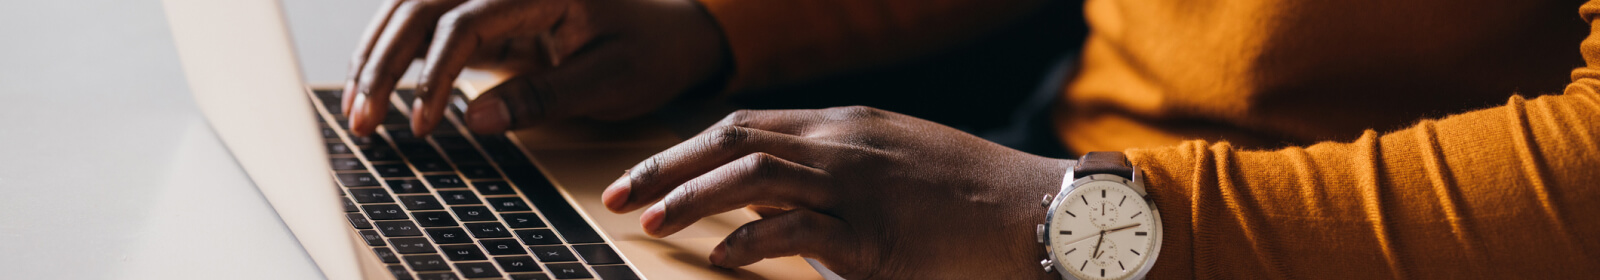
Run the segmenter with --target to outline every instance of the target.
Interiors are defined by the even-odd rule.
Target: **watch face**
[[[1149,204],[1131,188],[1116,181],[1088,181],[1061,198],[1053,211],[1047,234],[1054,259],[1059,267],[1079,279],[1125,279],[1135,275],[1149,258],[1159,235],[1155,216]]]

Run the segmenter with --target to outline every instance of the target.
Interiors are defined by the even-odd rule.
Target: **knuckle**
[[[743,126],[747,124],[747,120],[752,116],[754,111],[742,109],[733,112],[726,116],[720,123],[727,126]]]
[[[706,143],[708,147],[719,149],[728,149],[736,147],[746,140],[751,136],[751,132],[743,128],[732,126],[725,126],[718,128],[707,136]]]
[[[856,120],[878,118],[883,116],[884,111],[868,106],[855,105],[855,106],[836,107],[830,109],[832,115],[836,118],[848,120]]]
[[[662,169],[660,157],[652,157],[633,169],[630,173],[629,183],[634,186],[640,186],[652,184],[658,180]]]
[[[780,159],[770,154],[762,152],[759,152],[744,156],[735,167],[738,168],[738,173],[758,179],[764,178],[768,178],[777,174]]]

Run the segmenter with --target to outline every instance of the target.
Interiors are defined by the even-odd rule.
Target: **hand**
[[[425,54],[411,124],[415,134],[425,135],[439,122],[455,78],[468,66],[518,74],[514,78],[480,96],[470,104],[465,121],[474,132],[493,133],[550,119],[585,117],[600,119],[625,119],[654,110],[694,86],[713,81],[726,69],[725,43],[711,18],[692,0],[633,0],[607,1],[553,0],[391,0],[377,13],[353,59],[342,105],[344,114],[350,116],[351,130],[358,135],[369,135],[383,119],[389,106],[388,96],[413,59]]]
[[[1013,150],[945,126],[907,116],[865,107],[846,107],[820,110],[738,111],[694,138],[654,156],[636,166],[604,192],[601,200],[613,211],[623,212],[651,206],[640,216],[645,232],[657,236],[669,236],[704,217],[749,206],[766,209],[764,218],[741,226],[712,251],[711,263],[725,267],[745,266],[765,258],[799,255],[816,259],[847,278],[932,279],[1048,278],[1037,264],[1045,255],[1044,247],[1034,241],[1034,225],[1044,220],[1046,209],[1038,205],[1040,197],[1057,192],[1070,161],[1045,158]]]

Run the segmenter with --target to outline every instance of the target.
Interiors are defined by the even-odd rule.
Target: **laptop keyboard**
[[[459,122],[466,99],[458,92],[452,98],[453,104],[430,137],[416,137],[409,129],[408,110],[394,107],[373,137],[355,137],[347,132],[347,119],[335,113],[340,112],[340,93],[336,90],[313,90],[334,180],[338,183],[349,223],[397,279],[638,279],[637,275],[606,241],[586,222],[513,142],[504,135],[473,135],[463,130]],[[411,100],[411,92],[403,90],[396,93],[401,100]]]

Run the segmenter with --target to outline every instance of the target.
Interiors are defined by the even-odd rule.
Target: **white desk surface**
[[[150,279],[154,278],[319,279],[318,271],[201,117],[188,91],[159,0],[76,0],[72,1],[24,1],[6,4],[0,11],[0,125],[0,253],[0,274],[9,279]],[[333,82],[342,79],[350,51],[378,0],[285,0],[285,5],[308,82]]]

